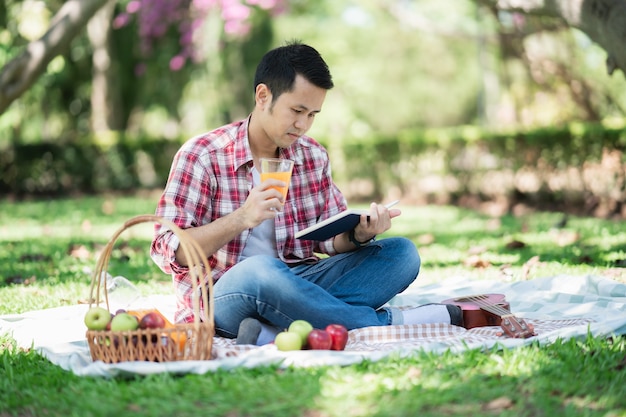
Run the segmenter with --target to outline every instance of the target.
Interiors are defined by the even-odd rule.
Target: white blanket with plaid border
[[[373,327],[350,331],[348,346],[344,352],[314,351],[280,352],[272,344],[260,347],[234,345],[233,340],[215,337],[213,347],[214,360],[206,361],[185,361],[165,363],[131,362],[108,364],[91,360],[86,340],[83,319],[87,306],[81,305],[34,311],[21,314],[0,316],[0,334],[9,333],[22,348],[35,348],[53,363],[78,375],[99,376],[107,377],[168,372],[177,373],[201,373],[237,367],[254,367],[275,364],[282,366],[348,365],[365,360],[379,360],[390,355],[404,356],[413,354],[417,350],[440,352],[492,347],[513,348],[536,342],[543,344],[562,339],[626,334],[626,284],[595,276],[577,276],[561,275],[518,282],[474,281],[463,278],[452,278],[436,284],[420,285],[418,281],[403,293],[391,300],[390,305],[401,307],[437,302],[450,298],[489,293],[503,293],[510,304],[512,313],[535,326],[536,336],[526,339],[513,339],[502,336],[500,327],[482,327],[469,330],[445,324],[412,325]],[[167,316],[173,316],[173,297],[155,296],[150,298],[150,302]]]

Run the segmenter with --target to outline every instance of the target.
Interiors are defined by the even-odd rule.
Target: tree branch
[[[10,104],[29,88],[45,70],[50,61],[68,48],[70,43],[85,26],[92,16],[105,4],[107,0],[68,0],[52,19],[49,29],[41,38],[28,44],[24,52],[6,64],[0,72],[0,114],[6,110]]]
[[[615,69],[621,69],[626,76],[626,29],[626,0],[477,0],[477,2],[499,10],[512,11],[518,11],[522,13],[558,18],[566,22],[569,26],[574,27],[587,34],[590,38],[607,52],[607,73],[612,74]]]

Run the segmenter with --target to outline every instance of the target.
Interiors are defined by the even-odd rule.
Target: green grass
[[[626,416],[626,338],[570,340],[543,346],[533,345],[512,350],[497,349],[438,354],[417,352],[411,357],[391,357],[378,362],[365,362],[345,367],[279,368],[272,366],[250,369],[223,370],[203,375],[156,375],[147,377],[106,379],[76,376],[53,365],[35,352],[17,349],[12,338],[0,335],[0,416],[283,416],[470,416]],[[497,219],[454,207],[405,207],[389,233],[409,237],[418,244],[423,262],[420,281],[433,282],[460,275],[473,279],[519,280],[566,273],[603,275],[623,282],[626,254],[626,224],[589,218],[570,218],[565,228],[552,227],[563,217],[557,213],[535,213],[520,217],[507,216]],[[99,249],[127,218],[154,211],[155,195],[135,197],[88,197],[76,199],[20,202],[0,201],[0,315],[85,302]],[[171,293],[170,281],[151,261],[147,253],[152,225],[135,227],[123,236],[111,259],[112,273],[126,276],[147,293]]]

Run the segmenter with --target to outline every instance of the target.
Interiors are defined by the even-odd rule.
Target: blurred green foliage
[[[37,82],[0,117],[0,193],[62,195],[68,193],[162,187],[175,151],[185,139],[247,115],[253,106],[252,80],[256,62],[269,49],[294,38],[315,46],[328,62],[336,84],[309,134],[328,147],[333,163],[334,176],[350,200],[380,199],[391,195],[420,201],[452,203],[471,193],[481,200],[521,197],[591,207],[603,204],[605,213],[619,213],[625,196],[621,157],[624,146],[625,80],[621,73],[609,78],[605,73],[604,52],[580,32],[543,18],[496,13],[469,1],[435,0],[382,2],[345,0],[308,2],[293,0],[287,12],[277,16],[257,8],[251,16],[252,30],[245,36],[225,35],[219,11],[209,13],[195,43],[207,60],[172,71],[168,62],[180,46],[178,32],[167,33],[151,56],[141,55],[136,23],[112,31],[109,51],[117,75],[107,88],[118,89],[122,100],[113,110],[122,117],[124,129],[92,132],[92,115],[103,110],[92,108],[93,49],[85,33],[76,38],[68,51],[54,59]],[[62,1],[5,1],[0,12],[0,66],[16,56],[36,32],[44,29]],[[118,13],[128,3],[124,0],[116,5]]]
[[[219,13],[209,13],[196,43],[207,60],[194,65],[189,63],[179,71],[170,71],[169,61],[180,46],[177,32],[168,33],[150,57],[140,55],[136,23],[113,31],[109,52],[118,74],[109,88],[118,89],[123,101],[113,110],[122,115],[125,134],[158,139],[188,137],[246,115],[252,107],[252,75],[258,58],[272,47],[294,38],[316,46],[327,60],[337,83],[310,134],[340,142],[377,136],[395,139],[400,131],[476,124],[488,127],[527,127],[561,125],[575,120],[598,121],[612,116],[623,117],[626,98],[618,92],[626,87],[623,76],[608,77],[604,71],[604,52],[578,31],[526,16],[521,30],[506,13],[495,14],[471,1],[442,0],[377,2],[348,0],[307,2],[291,0],[287,12],[277,17],[257,8],[251,17],[252,31],[244,37],[223,34]],[[92,48],[85,32],[73,41],[70,49],[50,63],[45,74],[0,117],[0,150],[12,143],[76,143],[91,135]],[[42,31],[63,1],[4,1],[0,16],[0,66],[16,56],[37,30]],[[117,3],[119,13],[127,2]]]
[[[334,178],[352,202],[401,198],[413,202],[456,204],[471,196],[478,201],[501,201],[501,210],[511,211],[518,202],[548,209],[558,209],[605,216],[626,214],[626,176],[622,162],[626,143],[626,125],[576,122],[562,127],[546,127],[524,130],[486,129],[470,126],[430,129],[405,129],[394,136],[376,135],[334,143],[331,138],[319,138],[330,150]],[[16,145],[0,153],[0,194],[61,196],[79,192],[97,193],[112,190],[130,190],[160,188],[165,184],[173,156],[180,146],[180,141],[145,139],[119,135],[86,139],[79,144],[57,144],[51,143]]]

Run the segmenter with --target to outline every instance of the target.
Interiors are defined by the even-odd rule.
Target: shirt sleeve
[[[151,256],[153,260],[159,267],[162,271],[168,274],[185,272],[186,269],[176,262],[175,255],[180,243],[179,238],[172,232],[168,230],[165,230],[153,239],[151,247]],[[160,226],[154,227],[158,231],[162,230]]]
[[[198,226],[210,220],[202,221],[211,203],[210,195],[211,183],[209,171],[201,162],[198,154],[190,144],[186,144],[175,156],[166,186],[157,206],[155,215],[168,219],[182,229]],[[175,255],[180,243],[178,237],[166,226],[158,224],[155,227],[154,237],[151,246],[151,256],[153,260],[165,273],[174,274],[175,281],[184,279],[188,272],[188,268],[181,265],[176,261]]]

